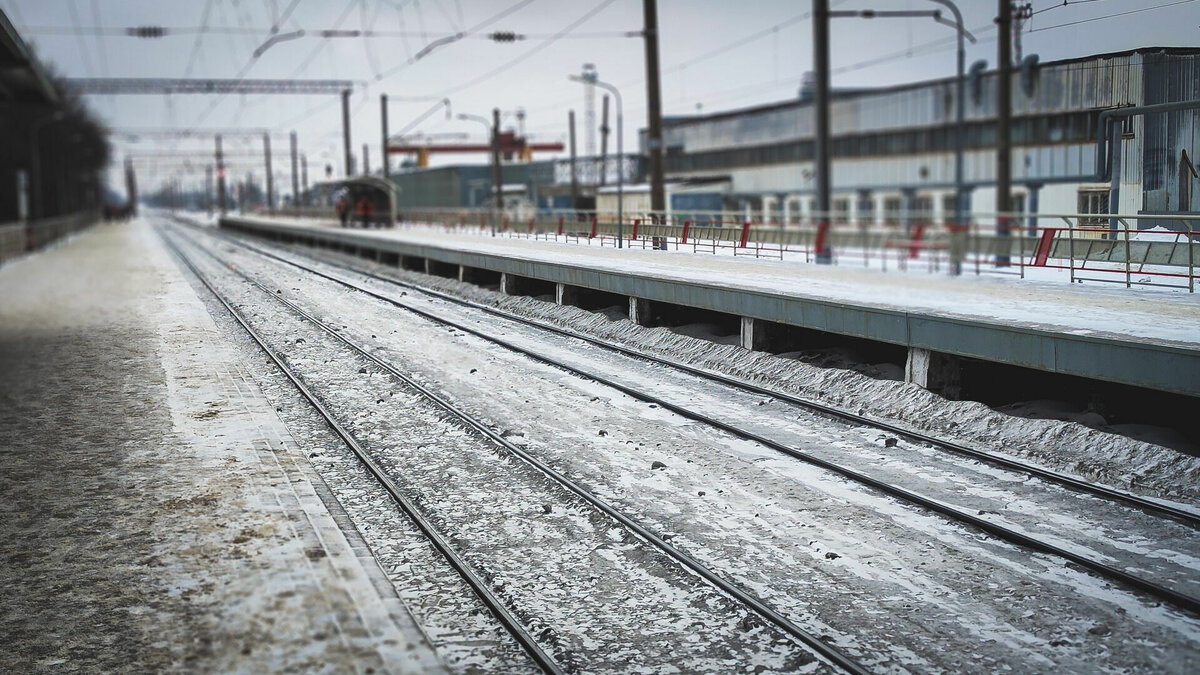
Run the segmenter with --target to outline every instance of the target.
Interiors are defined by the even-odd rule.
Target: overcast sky
[[[352,100],[352,140],[357,156],[364,141],[370,145],[372,169],[379,167],[380,93],[390,95],[390,130],[399,131],[445,96],[455,112],[488,115],[494,106],[506,112],[505,125],[516,126],[515,110],[526,110],[526,131],[537,140],[566,140],[567,110],[576,109],[583,151],[584,88],[566,78],[589,62],[623,93],[626,116],[626,150],[636,147],[637,129],[646,126],[643,40],[622,35],[642,28],[642,0],[0,0],[0,7],[43,59],[69,77],[344,78],[358,82]],[[795,96],[803,73],[811,68],[811,25],[807,0],[659,0],[659,13],[664,115],[706,113],[778,101]],[[267,127],[275,130],[278,158],[284,160],[286,132],[296,130],[314,180],[327,162],[341,173],[341,119],[336,96],[160,96],[92,97],[90,106],[115,130],[147,128]],[[1200,1],[1183,0],[1032,0],[1035,15],[1022,36],[1024,52],[1045,61],[1151,46],[1200,45]],[[953,31],[929,18],[909,19],[834,19],[832,31],[833,86],[878,86],[950,76],[954,73]],[[965,22],[980,41],[968,47],[968,64],[980,58],[996,64],[995,0],[958,0]],[[372,30],[386,34],[371,38],[322,38],[310,35],[272,45],[257,60],[252,56],[282,17],[280,34],[327,29]],[[212,142],[130,140],[117,136],[118,160],[127,152],[211,150]],[[481,141],[484,129],[477,123],[449,119],[439,111],[413,130],[431,134],[466,133]],[[938,6],[928,0],[832,0],[836,9],[932,9]],[[118,34],[130,26],[164,26],[171,30],[161,39],[141,39]],[[515,43],[496,43],[481,37],[495,29],[528,35]],[[467,37],[439,46],[414,63],[411,58],[432,41],[461,32]],[[262,142],[227,140],[230,152],[259,152]],[[483,156],[450,155],[434,162],[487,161]],[[275,172],[287,172],[283,161],[277,161]]]

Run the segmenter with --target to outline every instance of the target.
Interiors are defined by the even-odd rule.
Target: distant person
[[[347,227],[349,218],[349,202],[345,194],[338,198],[335,208],[341,227]]]
[[[374,206],[369,197],[364,195],[357,203],[357,213],[361,223],[361,226],[365,229],[370,227],[371,220],[374,214]]]

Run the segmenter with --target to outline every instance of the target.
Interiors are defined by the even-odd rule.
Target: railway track
[[[496,619],[540,668],[547,673],[564,673],[562,669],[541,647],[519,619],[514,616],[473,569],[458,553],[367,451],[333,414],[325,404],[279,356],[239,311],[224,297],[180,248],[168,238],[163,237],[168,247],[258,346],[318,414],[339,439],[352,451],[362,465],[387,493],[392,500],[423,533],[452,568],[467,583]]]
[[[396,298],[230,237],[234,242],[246,249],[358,291],[441,324],[447,325],[547,364],[593,380],[634,397],[833,472],[901,500],[922,507],[1026,549],[1056,556],[1110,580],[1141,591],[1195,615],[1200,613],[1200,599],[1092,558],[1000,525],[974,514],[893,484],[878,480],[862,472],[795,449],[763,435],[717,419],[606,377],[583,371],[568,363],[552,359],[507,340],[414,306]],[[1200,526],[1200,518],[1195,513],[979,450],[951,443],[773,390],[727,377],[537,321],[521,317],[386,276],[336,263],[329,263],[373,279],[485,312],[489,314],[636,358],[672,368],[742,390],[770,396],[845,422],[878,428],[937,448],[1056,483],[1066,488],[1130,506],[1195,527]]]
[[[336,329],[233,266],[219,259],[215,254],[185,237],[190,244],[288,310],[390,375],[460,421],[466,427],[535,469],[670,558],[685,569],[699,577],[829,663],[848,673],[868,673],[868,669],[814,633],[797,624],[755,596],[670,543],[647,527],[493,430],[488,424],[413,379]],[[206,277],[186,253],[165,233],[163,239],[172,251],[269,357],[334,432],[353,452],[370,474],[384,487],[395,502],[421,529],[447,561],[540,668],[549,673],[563,672],[562,667],[539,645],[537,640],[512,613],[413,502],[400,489],[362,444],[337,418],[296,372],[274,352],[268,343],[246,318]]]
[[[1021,473],[1104,499],[1129,505],[1147,512],[1170,518],[1200,530],[1200,511],[1190,511],[1107,486],[1060,473],[1026,462],[926,434],[888,422],[834,407],[788,393],[730,377],[671,359],[648,353],[548,323],[506,312],[493,307],[347,264],[341,261],[322,260],[327,264],[345,269],[362,276],[417,292],[527,326],[586,343],[647,362],[664,366],[737,389],[770,397],[836,420],[877,429],[910,441]],[[400,306],[404,305],[303,263],[281,256],[226,234],[226,239],[259,254]],[[434,321],[444,321],[420,310],[405,307]]]

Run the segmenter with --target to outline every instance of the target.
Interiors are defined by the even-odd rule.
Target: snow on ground
[[[310,483],[311,472],[290,435],[240,367],[240,355],[221,341],[210,318],[145,221],[98,225],[54,246],[0,268],[0,554],[0,582],[8,593],[0,622],[0,667],[6,672],[377,670],[428,672],[441,668],[419,632],[394,597],[376,593],[371,558],[359,558]]]
[[[730,664],[756,664],[780,673],[815,665],[811,656],[773,628],[747,630],[748,612],[653,550],[604,516],[521,462],[497,454],[494,447],[375,367],[309,326],[256,289],[247,289],[211,261],[201,263],[207,274],[226,277],[219,283],[255,324],[360,440],[394,472],[394,478],[485,576],[567,666],[610,672],[658,672],[666,666],[689,672],[719,672]],[[280,290],[292,295],[304,281],[288,281]],[[343,314],[329,320],[354,320]]]
[[[510,427],[529,447],[548,454],[610,496],[655,522],[662,531],[720,560],[742,580],[822,630],[842,635],[838,641],[883,667],[946,670],[1019,663],[1019,667],[1116,668],[1148,658],[1162,669],[1188,669],[1187,646],[1134,656],[1145,636],[1195,643],[1197,627],[1051,560],[1026,555],[975,537],[926,514],[917,514],[751,444],[722,438],[709,430],[549,368],[535,367],[446,328],[430,325],[282,267],[260,272],[290,294],[307,297],[341,325],[383,353],[393,354],[426,380]],[[703,342],[672,333],[631,327],[655,337],[694,341],[674,343],[675,349]],[[269,266],[238,255],[239,268],[261,270]],[[491,297],[528,308],[548,305],[531,300]],[[558,317],[590,313],[555,307]],[[1055,528],[1078,527],[1080,523],[1058,518]],[[664,460],[660,470],[649,466],[655,457]],[[846,442],[831,436],[816,444]],[[1081,598],[1067,601],[1063,587]],[[1196,563],[1185,555],[1179,561],[1194,568]],[[956,660],[969,651],[972,661]],[[459,290],[485,294],[458,284]]]
[[[413,279],[420,283],[526,316],[543,320],[713,370],[885,420],[893,420],[911,428],[1023,458],[1053,469],[1148,495],[1194,505],[1200,502],[1200,458],[1148,442],[1057,419],[1030,419],[1008,415],[977,402],[947,400],[920,387],[900,381],[880,380],[845,369],[819,367],[787,358],[681,335],[667,328],[642,328],[623,318],[567,307],[519,296],[507,296],[469,284],[386,268],[389,273]],[[361,259],[353,259],[355,265],[369,264]]]

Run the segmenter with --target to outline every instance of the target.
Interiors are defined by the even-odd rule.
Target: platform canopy
[[[28,47],[4,13],[0,10],[0,102],[6,103],[30,105],[52,105],[59,101],[59,93]]]

